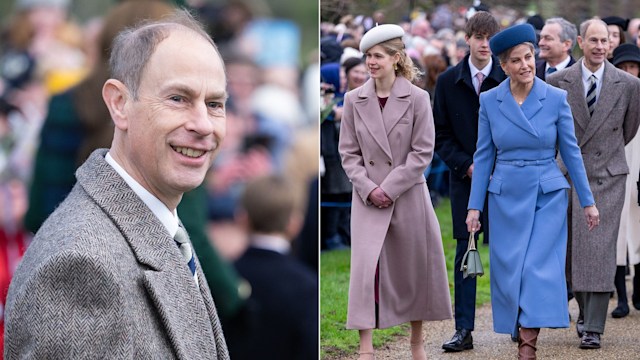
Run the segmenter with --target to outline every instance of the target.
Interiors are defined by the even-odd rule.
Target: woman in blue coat
[[[566,91],[550,86],[535,76],[534,44],[536,39],[534,29],[527,23],[503,30],[490,40],[491,51],[499,56],[501,66],[508,78],[497,87],[481,94],[477,151],[474,155],[474,171],[466,223],[471,233],[480,229],[479,216],[488,191],[490,230],[491,290],[494,330],[499,333],[519,334],[519,359],[535,359],[535,345],[540,327],[559,328],[570,326],[566,299],[565,264],[566,259],[568,190],[570,185],[558,167],[555,157],[558,151],[566,166],[576,189],[590,230],[599,224],[599,216],[587,179],[580,151],[575,136],[572,114],[566,99]]]

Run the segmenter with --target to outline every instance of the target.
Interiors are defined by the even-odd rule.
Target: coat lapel
[[[517,104],[510,91],[510,78],[500,84],[497,89],[497,99],[499,102],[499,109],[508,120],[525,131],[537,137],[537,133],[525,115],[522,109]],[[524,104],[526,106],[532,97],[531,93],[527,98]],[[536,103],[539,99],[535,99]]]
[[[409,96],[411,91],[411,83],[403,77],[397,77],[392,87],[391,94],[383,111],[383,121],[385,122],[386,136],[390,133],[394,126],[401,120],[403,115],[407,112],[410,104]]]
[[[585,132],[589,124],[590,117],[584,94],[584,86],[582,82],[582,67],[581,63],[582,59],[579,59],[575,64],[564,70],[567,74],[561,78],[558,83],[559,87],[566,90],[568,92],[567,99],[572,111],[575,123],[580,127],[581,131]]]
[[[354,107],[363,123],[379,146],[389,158],[392,158],[390,147],[386,134],[385,127],[382,115],[375,90],[375,84],[373,79],[369,79],[357,92],[358,98],[354,103]]]
[[[107,149],[93,153],[90,159],[76,174],[79,183],[114,222],[121,232],[144,271],[143,283],[150,295],[151,303],[155,306],[178,358],[183,359],[192,359],[197,357],[216,358],[212,325],[202,293],[195,284],[188,268],[182,261],[182,255],[165,228],[152,212],[104,159]],[[202,275],[201,282],[206,281]]]
[[[582,138],[581,144],[587,142],[607,120],[609,114],[617,103],[617,101],[623,94],[624,86],[621,86],[620,82],[620,78],[615,67],[607,61],[604,62],[604,67],[605,65],[599,98],[596,99],[595,109],[593,115],[589,120],[585,133]]]

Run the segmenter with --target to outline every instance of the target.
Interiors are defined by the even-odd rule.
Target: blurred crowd
[[[309,290],[294,301],[305,305],[300,311],[317,314],[317,231],[318,108],[317,52],[301,55],[301,29],[294,21],[274,17],[266,1],[231,0],[214,4],[201,1],[123,0],[114,4],[105,15],[82,21],[76,19],[71,0],[16,0],[11,14],[1,28],[0,39],[0,290],[2,306],[12,274],[33,235],[75,184],[74,172],[94,149],[111,146],[113,124],[101,97],[102,86],[109,75],[108,62],[111,42],[118,32],[141,21],[165,16],[177,6],[187,6],[202,21],[218,46],[226,64],[229,99],[227,105],[227,134],[221,150],[203,186],[185,195],[178,211],[189,232],[202,264],[223,322],[230,328],[241,328],[245,337],[251,330],[262,331],[269,302],[254,291],[266,281],[284,283],[299,281],[310,283]],[[282,272],[268,272],[258,279],[251,274],[252,260],[243,258],[248,248],[261,247],[253,243],[245,221],[239,220],[240,200],[248,183],[269,176],[285,177],[292,204],[292,218],[300,219],[300,225],[282,230],[280,235],[289,244],[275,249],[296,263]],[[317,323],[310,334],[303,334],[290,323],[283,322],[277,330],[286,339],[287,332],[310,338],[313,346],[295,351],[317,351]],[[252,358],[250,354],[240,354],[235,339],[228,339],[232,358]],[[270,297],[287,297],[286,290]],[[235,261],[243,261],[243,267],[233,267]]]

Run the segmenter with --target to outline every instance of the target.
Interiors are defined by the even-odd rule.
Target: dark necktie
[[[554,67],[549,67],[546,71],[546,75],[549,75],[557,71],[558,70]]]
[[[175,235],[174,240],[179,248],[184,258],[184,260],[187,264],[196,283],[198,286],[198,279],[196,273],[196,269],[195,260],[189,239],[188,235],[184,228],[180,225]]]
[[[594,75],[591,75],[589,79],[590,81],[590,86],[586,96],[586,100],[588,108],[591,117],[593,114],[595,109],[596,97],[596,79]]]

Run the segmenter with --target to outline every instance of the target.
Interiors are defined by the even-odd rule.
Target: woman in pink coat
[[[429,94],[410,83],[416,75],[416,70],[404,49],[402,27],[388,24],[375,27],[364,35],[359,48],[365,55],[370,78],[364,85],[346,94],[339,146],[343,167],[353,186],[351,227],[352,241],[351,266],[347,328],[360,330],[360,360],[373,359],[372,329],[389,327],[411,321],[411,348],[413,359],[426,359],[422,335],[422,321],[450,319],[452,315],[448,283],[439,225],[431,201],[423,173],[432,160],[435,135]]]

